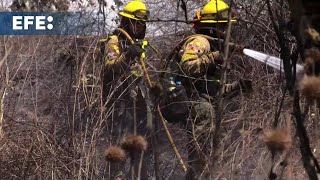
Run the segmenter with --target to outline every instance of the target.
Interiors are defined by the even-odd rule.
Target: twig
[[[4,107],[4,100],[6,93],[8,82],[8,81],[7,79],[5,85],[2,89],[1,87],[0,95],[1,99],[0,100],[0,138],[2,138],[3,134],[2,130],[3,126]],[[0,62],[0,70],[3,64],[6,60],[12,49],[12,45],[6,52],[6,48],[5,47],[5,52],[4,56]],[[8,74],[7,72],[7,77],[6,77],[8,80],[9,76],[8,78]]]
[[[221,85],[222,86],[219,93],[218,97],[218,101],[216,115],[216,124],[215,131],[213,135],[213,140],[217,141],[218,138],[216,137],[218,136],[221,125],[222,119],[222,110],[223,112],[222,106],[222,102],[223,92],[225,84],[227,74],[227,70],[229,58],[228,59],[229,49],[229,45],[231,30],[231,10],[233,3],[233,1],[230,2],[230,7],[228,11],[228,22],[224,44],[224,53],[222,57],[224,62],[223,63],[221,75],[220,79]]]
[[[158,18],[156,19],[148,20],[147,22],[151,23],[158,22],[177,22],[189,24],[196,22],[195,20],[188,21],[175,19],[162,19]]]
[[[0,64],[0,68],[1,68],[5,60],[6,60],[12,49],[12,47],[10,47],[7,51],[6,53],[5,51],[4,57],[1,59]]]
[[[305,128],[303,122],[301,111],[299,103],[299,94],[297,90],[294,95],[293,114],[296,120],[296,126],[297,134],[299,138],[300,142],[300,149],[302,157],[304,167],[310,179],[315,180],[319,179],[318,178],[317,173],[317,170],[319,174],[319,165],[311,150],[310,146],[310,142]]]
[[[157,152],[158,148],[157,141],[158,140],[157,135],[154,131],[154,129],[158,129],[159,125],[159,124],[160,123],[156,122],[155,121],[154,128],[151,129],[151,135],[152,135],[151,139],[152,147],[154,158],[154,164],[155,178],[156,180],[160,180],[161,179],[159,175],[159,166],[158,151]]]
[[[286,94],[287,89],[285,86],[283,89],[281,100],[277,99],[277,108],[278,108],[276,113],[275,114],[275,118],[273,122],[273,128],[276,128],[278,125],[280,117],[281,110],[282,110]],[[280,101],[280,105],[278,106],[279,101]]]
[[[137,102],[136,97],[134,97],[132,98],[133,102],[133,124],[134,122],[133,127],[133,134],[136,135],[137,135],[137,115],[136,100]],[[136,96],[135,94],[134,96]]]
[[[133,180],[135,180],[135,175],[133,163],[133,158],[131,158],[131,166],[130,164],[131,178]]]
[[[188,21],[188,16],[187,5],[185,1],[186,0],[180,0],[181,2],[181,8],[183,9],[185,17],[185,20]]]
[[[138,172],[137,180],[140,180],[141,176],[142,164],[143,163],[144,151],[142,151],[141,154],[139,163]]]

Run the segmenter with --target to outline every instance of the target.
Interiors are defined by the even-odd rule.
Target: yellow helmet
[[[198,11],[196,16],[198,20],[200,20],[201,23],[223,23],[228,22],[228,11],[229,7],[224,1],[220,0],[211,0],[210,2],[205,5],[203,9],[199,12]],[[236,22],[236,20],[235,19],[231,19],[231,22]]]
[[[148,20],[150,13],[147,9],[145,4],[142,2],[138,0],[134,0],[130,2],[124,7],[124,10],[120,11],[119,14],[120,15],[124,17],[126,17],[137,20],[144,21]]]

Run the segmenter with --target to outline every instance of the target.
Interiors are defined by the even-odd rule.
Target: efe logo
[[[28,30],[33,27],[36,29],[34,30],[49,30],[53,29],[53,23],[52,25],[53,19],[53,17],[51,16],[45,17],[47,16],[12,16],[12,25],[13,30]],[[46,21],[48,22],[46,26]]]

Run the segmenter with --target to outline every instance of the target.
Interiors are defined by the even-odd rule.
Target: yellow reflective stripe
[[[199,52],[196,50],[190,49],[186,51],[185,54],[197,54]]]
[[[201,43],[198,41],[194,41],[193,44],[195,44],[197,46],[201,47]]]
[[[118,46],[116,45],[111,45],[110,48],[111,48],[118,54],[120,54],[120,51]]]
[[[131,67],[131,73],[137,77],[139,77],[143,76],[143,71],[141,66],[135,66]]]
[[[192,60],[195,60],[199,57],[197,55],[193,54],[184,54],[182,58],[181,59],[180,63],[181,63]]]
[[[115,40],[118,41],[118,37],[116,35],[112,35],[108,37],[110,38],[109,39]]]
[[[119,59],[112,59],[114,60],[106,59],[105,61],[105,65],[113,65],[117,63],[121,62],[121,59],[117,58]]]
[[[198,58],[197,50],[192,49],[188,49],[183,55],[181,59],[181,62],[180,63],[191,60],[194,60]]]
[[[107,67],[108,66],[118,63],[119,61],[120,63],[123,58],[121,58],[120,54],[120,50],[118,44],[118,38],[116,35],[112,35],[108,37],[108,40],[106,48],[107,56],[105,59],[104,63]]]
[[[148,41],[147,40],[143,40],[141,48],[144,49],[146,49],[144,48],[148,46]],[[142,57],[145,61],[146,57],[146,53],[144,51],[141,55],[141,59]]]
[[[148,46],[148,41],[147,40],[143,40],[142,45],[142,49],[145,49],[146,46]]]
[[[103,38],[99,39],[99,42],[106,42],[108,40],[106,38]]]
[[[141,55],[141,59],[142,57],[145,61],[146,55],[144,51]]]
[[[124,59],[124,55],[122,54],[121,53],[120,57],[119,57],[115,59],[110,59],[106,58],[104,62],[106,66],[115,64],[120,62]]]
[[[132,74],[137,77],[142,77],[143,75],[143,71],[137,70],[131,70],[131,74]]]
[[[99,42],[104,42],[108,41],[109,38],[109,40],[113,40],[117,42],[118,42],[118,37],[116,35],[112,35],[108,37],[108,40],[107,38],[103,38],[99,39]]]
[[[106,59],[105,61],[105,65],[112,65],[116,63],[116,60],[112,60]]]

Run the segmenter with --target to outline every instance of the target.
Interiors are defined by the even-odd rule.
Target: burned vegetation
[[[222,82],[226,84],[242,79],[251,80],[252,91],[242,91],[215,97],[198,92],[199,99],[180,99],[163,103],[164,98],[190,92],[179,91],[179,83],[186,87],[186,82],[176,80],[177,90],[167,96],[171,82],[170,75],[177,73],[168,68],[174,59],[184,53],[177,49],[184,44],[180,41],[193,34],[191,22],[197,10],[203,8],[207,1],[159,1],[145,2],[151,13],[145,37],[154,48],[147,47],[145,66],[140,69],[145,76],[137,80],[124,73],[107,74],[104,59],[105,44],[101,41],[112,34],[115,27],[107,23],[101,25],[100,34],[95,36],[0,36],[0,179],[189,179],[201,179],[205,173],[207,179],[317,179],[320,172],[319,159],[319,123],[320,87],[319,14],[313,7],[320,7],[317,1],[260,1],[254,2],[246,0],[228,1],[237,22],[231,24],[229,43],[277,57],[283,60],[282,71],[273,68],[240,53],[232,46],[226,51],[228,43],[223,39],[221,43],[215,41],[216,45],[220,46],[225,63],[218,64]],[[15,11],[54,11],[54,9],[65,11],[79,1],[52,1],[37,3],[27,1],[13,1],[11,9]],[[130,1],[116,1],[112,8],[108,6],[109,1],[96,1],[94,8],[99,9],[99,13],[116,12],[124,7]],[[188,111],[187,121],[181,121],[185,116],[172,116],[171,112],[183,113]],[[303,67],[303,74],[298,76],[296,72],[297,63]],[[195,166],[203,167],[192,172],[187,170]],[[205,118],[210,119],[209,123],[201,120]],[[168,11],[168,5],[176,8]],[[207,105],[211,107],[205,110],[201,108]],[[106,83],[106,77],[113,80]],[[136,88],[129,88],[135,82]],[[183,102],[188,102],[188,106],[183,106]],[[195,86],[194,80],[191,86]]]

